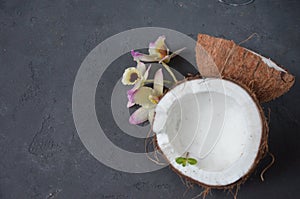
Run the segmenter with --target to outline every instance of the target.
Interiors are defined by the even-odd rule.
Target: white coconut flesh
[[[157,105],[155,119],[153,125],[153,130],[156,134],[157,142],[158,146],[173,168],[179,173],[196,181],[209,186],[225,186],[233,183],[237,181],[249,172],[257,156],[262,136],[263,123],[261,118],[260,111],[252,97],[241,87],[230,81],[212,78],[187,81],[178,85],[167,93]],[[197,165],[188,165],[184,167],[175,161],[177,157],[185,157],[187,152],[189,153],[188,157],[196,159]]]

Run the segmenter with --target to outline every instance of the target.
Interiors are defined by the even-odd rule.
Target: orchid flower
[[[137,84],[140,80],[144,79],[144,76],[146,72],[146,68],[145,64],[139,61],[137,61],[137,66],[135,67],[130,67],[125,70],[123,74],[122,81],[123,84],[126,85],[132,85]],[[147,80],[147,77],[146,78]]]
[[[168,65],[165,63],[168,63],[171,59],[172,58],[179,54],[179,53],[185,49],[186,48],[182,48],[178,50],[177,50],[170,55],[169,54],[169,50],[165,42],[166,37],[164,36],[160,36],[155,42],[151,42],[149,45],[149,50],[148,48],[149,55],[145,54],[131,50],[131,54],[133,57],[135,61],[154,62],[158,62],[162,64],[169,73],[175,82],[177,82],[177,80],[175,76]]]
[[[130,116],[129,121],[132,124],[139,124],[144,122],[148,120],[151,124],[152,124],[154,117],[155,108],[157,104],[163,95],[163,76],[162,69],[159,69],[155,74],[153,88],[147,87],[144,86],[140,88],[132,95],[132,99],[134,103],[140,105],[141,107],[137,110]]]
[[[131,50],[131,54],[136,62],[136,60],[138,60],[146,62],[156,62],[163,63],[161,62],[167,63],[174,57],[186,48],[184,48],[180,49],[174,52],[170,55],[169,54],[169,50],[165,43],[166,36],[160,36],[155,42],[151,42],[149,45],[149,50],[148,48],[149,55],[145,54]]]
[[[130,67],[125,70],[123,74],[122,83],[125,85],[133,85],[135,86],[131,89],[127,91],[128,102],[127,105],[128,108],[134,105],[133,96],[136,91],[144,84],[148,77],[150,68],[151,68],[151,64],[146,70],[146,68],[145,64],[139,61],[137,61],[137,67]]]

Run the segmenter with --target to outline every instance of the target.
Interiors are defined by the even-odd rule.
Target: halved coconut
[[[226,79],[232,79],[238,83],[245,85],[254,92],[260,102],[266,102],[276,98],[282,95],[290,89],[294,83],[295,79],[293,75],[289,74],[286,70],[279,66],[274,62],[250,50],[240,46],[231,41],[203,34],[199,34],[196,49],[196,59],[200,74],[204,77],[223,77]]]
[[[153,131],[156,133],[157,145],[168,161],[173,169],[179,174],[203,186],[219,188],[225,188],[241,182],[248,177],[264,154],[265,150],[268,130],[263,112],[256,99],[249,94],[246,89],[228,80],[213,78],[197,79],[183,82],[172,89],[161,99],[156,108],[156,113],[153,125]],[[186,158],[188,153],[188,158],[193,158],[197,160],[197,165],[192,165],[188,164],[184,166],[175,162],[178,157]]]

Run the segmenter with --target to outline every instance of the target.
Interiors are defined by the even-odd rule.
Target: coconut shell
[[[256,96],[260,103],[270,101],[284,94],[291,88],[296,78],[285,70],[286,69],[278,70],[273,67],[271,67],[263,61],[263,57],[245,48],[238,45],[232,41],[203,34],[198,34],[198,39],[196,47],[196,59],[200,74],[204,77],[218,77],[233,80],[239,84],[246,85]]]
[[[238,84],[239,86],[246,90],[249,95],[250,95],[257,106],[258,109],[260,113],[260,117],[262,122],[262,133],[261,135],[259,148],[254,162],[253,163],[251,167],[246,174],[239,179],[235,182],[231,184],[219,186],[213,186],[197,181],[196,181],[188,176],[187,176],[178,170],[174,167],[172,165],[168,159],[160,148],[157,141],[157,137],[156,135],[153,137],[155,145],[155,149],[161,153],[166,162],[168,162],[170,167],[176,174],[180,176],[181,179],[185,179],[185,183],[188,184],[195,184],[203,188],[205,190],[201,193],[204,198],[209,193],[211,189],[228,190],[234,195],[234,198],[236,198],[237,193],[241,185],[247,181],[247,180],[255,170],[257,167],[260,161],[264,158],[268,151],[268,139],[269,129],[267,120],[264,114],[264,112],[258,100],[253,92],[246,86],[242,83],[243,84]],[[198,75],[197,75],[193,77],[188,77],[184,80],[180,82],[177,83],[180,84],[186,81],[203,78]],[[228,80],[232,82],[237,84],[235,80],[229,78],[225,79]],[[154,123],[155,121],[155,116],[154,118]],[[235,190],[235,193],[232,192]]]

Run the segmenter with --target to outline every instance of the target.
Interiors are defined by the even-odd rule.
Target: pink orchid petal
[[[129,102],[134,104],[135,103],[134,100],[134,96],[137,90],[138,89],[133,89],[135,88],[128,90],[127,93],[127,97]]]
[[[155,48],[155,42],[150,42],[149,44],[149,48]]]
[[[129,123],[134,124],[139,124],[144,122],[148,120],[148,110],[142,107],[141,107],[132,114],[129,119]]]
[[[134,86],[133,88],[127,91],[127,97],[128,99],[127,108],[132,107],[134,104],[135,106],[135,96],[138,90],[142,85],[142,81],[138,81]]]
[[[131,54],[135,61],[153,62],[158,61],[159,61],[159,58],[156,56],[152,55],[148,55],[134,51],[135,50],[131,50]]]
[[[141,53],[133,50],[132,51],[131,49],[131,53],[132,57],[138,57],[144,54]]]
[[[163,94],[163,74],[162,69],[160,69],[155,73],[154,80],[154,87],[153,87],[157,95],[159,95],[159,96]]]

